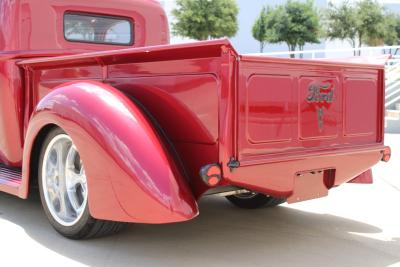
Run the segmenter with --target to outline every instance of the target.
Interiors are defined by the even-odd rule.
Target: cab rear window
[[[64,36],[66,40],[73,42],[94,43],[101,44],[124,45],[132,45],[134,42],[134,36],[133,23],[129,18],[119,17],[98,15],[69,12],[64,14]]]

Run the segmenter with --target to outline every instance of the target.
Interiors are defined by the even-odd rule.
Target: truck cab
[[[93,8],[93,3],[89,1],[85,4],[78,0],[67,1],[59,0],[45,0],[38,2],[27,0],[5,0],[0,2],[0,11],[2,15],[0,21],[2,26],[0,30],[0,51],[14,53],[50,52],[59,51],[64,53],[74,51],[97,51],[168,44],[169,40],[168,22],[164,11],[157,1],[118,0],[114,1],[102,1]]]
[[[380,160],[389,161],[390,149],[384,145],[383,121],[384,109],[384,69],[383,65],[330,61],[320,61],[240,55],[228,40],[224,39],[184,44],[170,45],[167,17],[157,1],[147,0],[64,1],[60,0],[5,0],[0,3],[0,147],[0,190],[26,199],[32,190],[39,190],[44,210],[52,226],[67,238],[80,239],[116,232],[122,226],[117,222],[164,223],[186,221],[199,215],[197,201],[203,196],[213,194],[224,195],[236,206],[247,208],[278,205],[286,201],[291,203],[327,196],[330,189],[350,181],[371,182],[369,169]]]

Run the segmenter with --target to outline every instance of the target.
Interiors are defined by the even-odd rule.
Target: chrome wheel
[[[87,181],[83,165],[78,152],[70,137],[65,134],[59,134],[52,139],[46,148],[43,159],[41,176],[42,188],[46,205],[52,217],[60,224],[64,226],[71,226],[77,223],[84,213],[87,203],[88,194]]]

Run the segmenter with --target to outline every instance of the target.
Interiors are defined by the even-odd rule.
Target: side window
[[[134,35],[133,24],[131,20],[127,18],[119,17],[97,15],[69,12],[68,12],[64,16],[64,36],[66,40],[76,42],[122,45],[132,45],[134,42]]]

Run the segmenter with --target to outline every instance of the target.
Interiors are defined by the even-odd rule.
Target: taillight
[[[382,161],[387,162],[390,160],[391,156],[391,148],[389,147],[385,147],[383,151],[382,152]]]
[[[218,185],[222,178],[222,172],[220,166],[217,164],[208,164],[210,165],[203,166],[200,170],[200,175],[204,183],[210,187],[214,187]]]

